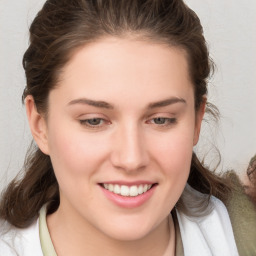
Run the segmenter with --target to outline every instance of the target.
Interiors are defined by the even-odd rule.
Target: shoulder
[[[177,210],[177,216],[185,255],[220,255],[231,256],[238,255],[237,247],[235,241],[231,223],[227,209],[222,201],[213,196],[211,196],[206,210],[203,213],[198,211],[196,215],[194,210],[191,206],[191,209],[186,214]],[[196,198],[200,198],[199,192],[192,189],[190,191]]]
[[[241,255],[247,256],[256,255],[256,242],[255,244],[256,236],[256,210],[255,206],[248,196],[246,195],[243,187],[241,184],[239,179],[235,173],[231,172],[228,176],[228,179],[230,179],[234,187],[228,201],[225,204],[227,208],[230,218],[232,225],[237,246]]]
[[[11,256],[17,255],[22,256],[35,256],[33,255],[43,256],[40,243],[39,232],[39,223],[37,219],[32,225],[31,224],[28,228],[22,229],[17,228],[4,221],[0,220],[1,231],[0,232],[0,255]]]

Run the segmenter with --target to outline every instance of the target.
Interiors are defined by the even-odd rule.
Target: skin
[[[174,227],[169,214],[180,197],[186,183],[189,173],[193,147],[197,143],[204,111],[204,105],[195,113],[193,85],[190,81],[185,51],[177,48],[155,43],[124,38],[109,37],[85,46],[77,50],[63,70],[59,84],[49,95],[49,111],[47,119],[36,111],[32,95],[26,98],[27,113],[32,133],[40,149],[51,158],[60,189],[60,206],[56,212],[47,217],[48,226],[56,251],[60,255],[163,255],[170,240],[170,255],[174,255],[175,245]],[[148,181],[155,183],[156,187],[150,199],[140,206],[128,209],[116,205],[105,196],[99,183],[110,181],[120,181],[125,182]],[[91,100],[102,103],[91,106]],[[97,125],[89,125],[95,117]]]

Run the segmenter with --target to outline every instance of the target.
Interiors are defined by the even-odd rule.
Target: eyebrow
[[[72,101],[68,103],[68,105],[81,104],[89,105],[92,106],[100,108],[110,109],[114,109],[114,106],[104,101],[98,101],[85,98],[80,98],[78,99],[72,100]],[[150,103],[147,108],[149,109],[160,108],[158,107],[163,107],[177,103],[182,103],[186,104],[186,101],[182,98],[174,97],[172,97],[161,101]]]
[[[92,106],[100,108],[111,109],[115,108],[110,104],[106,102],[102,101],[97,101],[89,99],[84,98],[80,98],[78,99],[72,100],[72,101],[68,103],[68,105],[81,104],[83,104]]]
[[[182,103],[186,104],[186,102],[183,98],[173,97],[171,98],[169,98],[158,102],[150,103],[148,106],[149,110],[150,109],[156,108],[163,107],[177,103]]]

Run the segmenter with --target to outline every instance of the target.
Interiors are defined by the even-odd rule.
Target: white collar
[[[223,256],[239,256],[236,245],[232,228],[229,216],[226,208],[222,202],[218,199],[212,196],[210,199],[210,202],[212,209],[211,213],[203,217],[190,217],[176,210],[184,251],[184,256],[192,256],[199,255],[210,256],[214,255]]]

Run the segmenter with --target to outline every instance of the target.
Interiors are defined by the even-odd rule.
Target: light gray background
[[[228,169],[235,169],[241,176],[245,173],[249,160],[256,152],[256,63],[256,0],[186,0],[187,4],[198,14],[203,25],[211,54],[218,68],[213,79],[209,82],[209,100],[218,106],[222,115],[221,123],[217,126],[212,123],[204,125],[199,145],[196,150],[202,158],[206,154],[206,162],[213,167],[218,159],[214,145],[221,151],[222,161],[218,171],[224,171]],[[21,103],[21,97],[25,84],[25,78],[21,63],[22,56],[28,44],[28,28],[34,16],[45,1],[41,0],[0,0],[0,190],[6,185],[9,180],[15,176],[22,166],[26,150],[31,140],[25,115],[25,110]]]

